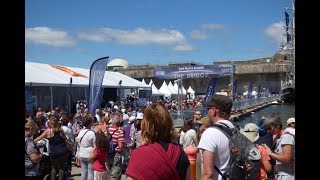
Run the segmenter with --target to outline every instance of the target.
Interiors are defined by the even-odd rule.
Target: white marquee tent
[[[70,78],[72,78],[72,86],[79,87],[85,87],[89,86],[89,77],[90,69],[78,68],[73,67],[59,66],[66,69],[67,71],[60,70],[48,64],[29,62],[25,62],[25,86],[61,86],[63,87],[70,86]],[[110,71],[106,71],[104,77],[102,85],[104,87],[114,88],[118,88],[120,80],[122,81],[121,85],[123,89],[124,88],[150,88],[150,86],[135,79],[125,75],[118,72]]]
[[[80,98],[88,100],[87,99],[89,83],[90,69],[79,68],[46,64],[30,62],[25,62],[25,84],[26,92],[31,90],[32,94],[32,99],[27,100],[33,102],[35,107],[39,106],[53,108],[53,106],[60,106],[67,107],[69,113],[72,107],[71,102]],[[117,89],[116,96],[123,97],[126,91],[132,91],[129,89],[140,90],[151,90],[150,86],[135,79],[118,72],[110,71],[106,71],[103,79],[102,86],[107,90],[112,88]]]
[[[187,91],[189,94],[190,92],[190,96],[193,100],[195,97],[195,92],[192,88],[190,85]]]
[[[159,90],[159,91],[165,95],[166,96],[171,96],[172,93],[168,87],[165,81],[163,81],[163,83]]]
[[[168,85],[168,87],[172,93],[172,96],[174,93],[174,95],[178,94],[178,90],[176,90],[171,82],[171,80]]]

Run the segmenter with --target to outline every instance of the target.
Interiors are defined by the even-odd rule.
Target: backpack
[[[236,124],[234,128],[229,128],[226,124],[222,123],[218,123],[211,126],[219,130],[227,136],[229,140],[230,158],[230,163],[229,161],[230,168],[226,173],[222,174],[220,170],[215,166],[214,167],[219,174],[225,179],[232,180],[256,180],[260,173],[261,159],[261,155],[256,145],[252,142],[246,137],[242,134],[241,134]]]
[[[107,129],[107,133],[106,138],[107,136],[107,142],[109,143],[108,145],[108,149],[107,147],[108,151],[108,154],[114,154],[115,152],[115,150],[117,146],[115,146],[112,140],[112,137],[114,133],[118,131],[118,129],[113,132],[112,134],[108,132],[110,131]]]

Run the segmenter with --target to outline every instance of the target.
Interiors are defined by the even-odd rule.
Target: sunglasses
[[[202,115],[200,114],[193,114],[196,115]]]

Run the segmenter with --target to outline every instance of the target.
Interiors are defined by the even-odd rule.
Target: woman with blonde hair
[[[184,179],[189,178],[189,166],[190,164],[187,156],[181,147],[175,142],[177,138],[177,134],[173,126],[173,122],[169,112],[163,104],[155,103],[145,109],[143,118],[141,122],[141,134],[142,140],[141,145],[132,151],[128,166],[126,173],[127,179],[164,179],[168,180],[175,179]]]
[[[35,139],[35,143],[43,138],[47,138],[49,141],[50,156],[52,164],[51,176],[51,180],[55,180],[56,178],[57,172],[59,172],[59,180],[65,179],[64,178],[65,172],[67,159],[70,153],[71,153],[67,148],[67,146],[65,142],[66,136],[61,126],[59,121],[55,116],[51,116],[49,119],[49,128],[44,131],[40,136]]]
[[[28,120],[26,124],[25,125],[25,179],[38,179],[40,180],[40,171],[39,173],[40,160],[42,159],[43,155],[43,154],[37,147],[32,137],[36,132],[38,128],[38,127],[32,118],[28,118],[27,120]]]

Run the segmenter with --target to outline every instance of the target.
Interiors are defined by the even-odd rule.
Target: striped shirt
[[[114,131],[116,131],[112,136],[112,140],[114,144],[116,147],[115,151],[118,152],[120,152],[120,148],[118,146],[119,142],[120,142],[124,143],[125,141],[124,134],[123,130],[115,125],[111,125],[108,130],[111,135]],[[108,131],[104,132],[107,133],[107,132]]]

